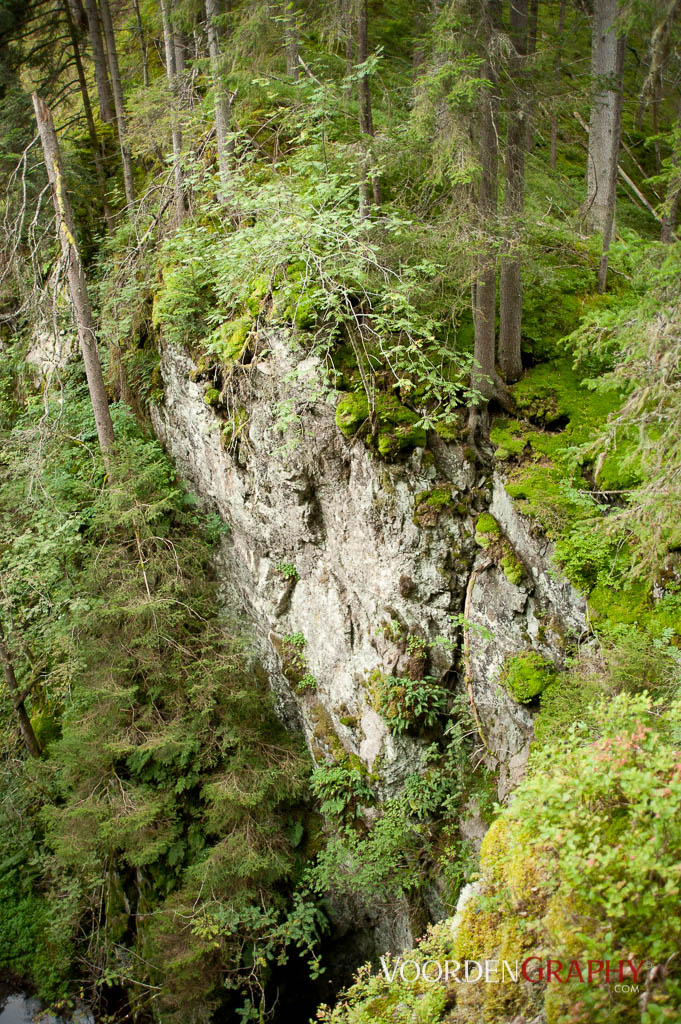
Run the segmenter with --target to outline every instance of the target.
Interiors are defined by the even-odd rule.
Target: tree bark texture
[[[100,144],[95,125],[77,36],[76,28],[68,1],[64,6],[76,67],[90,143],[103,210],[109,233],[113,233],[115,229],[114,219],[107,199],[106,178],[102,158]]]
[[[149,88],[150,82],[148,60],[148,55],[146,37],[142,22],[139,4],[139,0],[133,0],[136,22],[137,33],[139,39],[142,59],[143,79],[145,88]]]
[[[624,57],[624,38],[617,33],[616,20],[619,8],[618,0],[595,0],[592,28],[592,51],[591,60],[592,96],[587,163],[587,194],[585,208],[586,223],[590,230],[603,232],[606,253],[614,226],[614,208],[616,192],[617,166],[620,142],[622,90]]]
[[[185,209],[181,164],[182,136],[178,113],[178,87],[175,57],[174,41],[171,23],[171,0],[161,0],[161,8],[164,36],[166,71],[171,98],[171,126],[173,153],[174,198],[176,215],[178,222],[184,217]]]
[[[284,20],[286,64],[287,76],[297,79],[300,73],[299,52],[299,41],[298,28],[294,0],[284,0],[283,4]]]
[[[361,133],[365,140],[365,150],[363,180],[370,185],[374,205],[379,209],[381,204],[381,191],[373,153],[371,140],[374,135],[374,130],[370,86],[370,78],[368,74],[362,74],[358,81],[359,125]],[[368,0],[359,0],[358,5],[357,30],[357,65],[365,64],[369,57],[368,36]],[[366,184],[362,186],[361,194],[367,198],[370,190]]]
[[[99,0],[101,18],[110,72],[118,132],[126,202],[129,207],[134,203],[135,195],[131,158],[126,139],[127,131],[124,103],[115,38],[108,0]]]
[[[4,678],[7,685],[16,716],[19,729],[25,746],[30,756],[34,758],[39,758],[42,752],[25,707],[24,699],[20,695],[11,656],[3,635],[0,630],[0,661],[2,665]]]
[[[525,152],[528,144],[529,126],[529,107],[527,94],[528,0],[511,0],[510,28],[514,51],[509,60],[509,71],[511,76],[510,105],[508,116],[505,162],[506,176],[504,207],[508,247],[517,248],[519,240],[519,228],[518,219],[524,208]],[[508,384],[517,381],[522,373],[521,346],[522,294],[521,260],[518,255],[504,255],[501,260],[500,273],[500,309],[499,364],[503,378]]]
[[[97,88],[99,107],[101,120],[106,123],[113,123],[115,119],[113,96],[107,69],[107,62],[102,39],[102,27],[96,0],[86,0],[86,9],[88,25],[88,31],[92,51],[95,80]]]
[[[220,63],[221,59],[220,41],[216,19],[220,13],[218,0],[206,0],[207,32],[214,100],[218,165],[221,182],[224,186],[229,179],[232,148],[229,138],[231,115],[231,106],[229,96],[222,79]]]
[[[50,111],[44,101],[35,92],[32,97],[49,181],[51,187],[61,248],[67,270],[69,289],[76,319],[79,341],[85,367],[89,392],[92,404],[100,447],[106,458],[114,443],[114,433],[98,351],[93,318],[84,272],[76,239],[75,225],[68,195],[58,142]]]

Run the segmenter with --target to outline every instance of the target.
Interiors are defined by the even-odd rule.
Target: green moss
[[[489,435],[496,448],[497,459],[519,462],[509,472],[506,491],[519,503],[521,511],[537,520],[550,539],[555,540],[584,515],[584,503],[576,499],[575,492],[586,489],[587,485],[581,474],[580,463],[595,458],[595,453],[578,456],[575,450],[593,439],[594,430],[605,424],[608,416],[619,405],[620,397],[616,391],[593,391],[584,386],[580,376],[565,359],[533,367],[512,390],[520,414],[532,422],[521,422],[506,418],[497,419]],[[605,478],[610,484],[614,478],[606,473]],[[607,458],[603,464],[610,470]]]
[[[501,418],[496,420],[490,432],[490,440],[496,449],[495,456],[503,461],[513,455],[520,455],[527,443],[525,426],[516,420]]]
[[[271,319],[286,321],[301,329],[306,329],[315,325],[318,318],[318,309],[323,298],[321,290],[311,285],[312,276],[300,260],[289,265],[280,286],[273,293]]]
[[[624,491],[638,486],[643,480],[640,452],[633,441],[619,440],[616,448],[610,450],[600,462],[595,476],[598,487],[605,491]]]
[[[645,623],[650,616],[652,610],[649,595],[649,589],[645,583],[636,583],[625,589],[616,589],[603,584],[595,586],[589,595],[589,607],[592,618],[596,621],[606,618],[612,623],[623,624]]]
[[[254,326],[254,319],[249,315],[244,315],[221,324],[211,335],[207,345],[207,351],[215,355],[223,365],[229,366],[239,359]]]
[[[457,420],[452,418],[441,421],[437,421],[434,428],[437,435],[445,441],[450,442],[457,442],[461,440],[462,434],[462,430],[461,423]]]
[[[412,450],[416,447],[426,447],[426,431],[417,425],[419,418],[417,414],[403,405],[393,395],[379,395],[376,399],[376,410],[379,428],[377,448],[380,454],[385,457],[392,457],[400,453]]]
[[[245,304],[253,318],[261,311],[264,301],[270,289],[270,277],[264,273],[256,276],[251,283],[251,290]]]
[[[419,492],[415,495],[415,509],[414,522],[418,525],[426,527],[434,526],[444,511],[453,509],[453,502],[450,487],[436,487],[432,489]]]
[[[393,395],[377,394],[375,400],[375,410],[378,426],[377,449],[383,457],[393,457],[398,454],[426,444],[426,431],[416,425],[419,419],[418,415],[404,406]],[[365,392],[345,394],[340,400],[336,409],[336,424],[346,437],[354,436],[369,419],[369,403]]]
[[[507,659],[500,680],[518,703],[528,703],[540,695],[556,677],[555,669],[552,663],[535,651],[527,651]]]
[[[475,529],[475,539],[479,546],[486,548],[502,535],[499,525],[494,517],[488,513],[483,513],[477,518]]]
[[[511,550],[501,559],[501,566],[508,581],[512,584],[517,586],[521,583],[524,573],[524,568],[523,564]]]
[[[213,387],[209,387],[206,391],[204,395],[204,401],[206,405],[210,406],[214,406],[218,403],[220,396],[219,390]]]

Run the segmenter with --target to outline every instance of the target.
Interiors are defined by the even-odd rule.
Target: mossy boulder
[[[378,451],[383,457],[390,458],[418,447],[424,447],[426,443],[426,431],[417,425],[419,418],[417,414],[400,403],[396,396],[380,394],[375,397],[375,412],[378,426],[376,446]],[[370,415],[369,402],[364,392],[345,394],[339,402],[336,411],[336,423],[345,437],[352,437],[369,421]]]
[[[556,670],[551,662],[535,651],[526,651],[508,659],[502,672],[501,679],[503,684],[516,702],[521,703],[528,703],[537,698],[556,678]]]
[[[363,392],[345,394],[339,402],[336,409],[336,424],[346,438],[353,437],[368,420],[369,416],[369,405],[367,395]]]
[[[391,395],[379,395],[376,401],[376,408],[378,419],[379,429],[377,446],[379,453],[385,457],[392,457],[400,453],[410,451],[417,447],[426,447],[426,432],[422,427],[417,426],[420,416],[400,403],[398,399]]]

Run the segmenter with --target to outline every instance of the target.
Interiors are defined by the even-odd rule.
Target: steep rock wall
[[[409,734],[393,735],[378,710],[375,681],[380,674],[418,679],[428,675],[453,689],[468,688],[481,722],[487,764],[498,772],[501,800],[521,778],[533,735],[533,707],[519,704],[498,683],[505,659],[531,647],[561,666],[566,639],[582,630],[583,601],[550,564],[551,547],[515,509],[500,478],[467,461],[461,448],[429,434],[428,445],[393,463],[381,460],[360,441],[344,437],[335,424],[335,395],[324,389],[319,361],[293,354],[287,338],[273,333],[246,364],[234,366],[217,391],[184,351],[166,346],[160,359],[165,401],[153,411],[153,428],[204,505],[215,510],[228,526],[219,554],[219,569],[225,588],[234,588],[272,686],[281,717],[293,728],[302,728],[315,761],[331,760],[346,752],[362,759],[383,799],[397,793],[406,777],[419,768],[423,741]],[[356,910],[343,925],[344,908],[338,908],[340,930],[367,926],[374,931],[374,951],[399,950],[412,943],[407,907],[388,916]],[[476,522],[482,512],[494,515],[499,535],[487,550],[476,541]],[[315,683],[300,690],[301,667],[293,673],[287,637],[300,637],[305,672]],[[461,823],[462,834],[479,844],[482,826],[476,806]],[[502,565],[502,553],[512,551],[520,569],[511,580]],[[463,657],[460,618],[465,607],[469,626]],[[442,916],[444,909],[434,896],[431,915]],[[428,502],[435,491],[443,501]]]
[[[532,646],[560,666],[567,636],[582,630],[584,601],[550,564],[551,546],[514,507],[499,476],[478,471],[458,447],[430,435],[428,450],[416,449],[405,461],[383,462],[358,441],[345,439],[334,423],[334,400],[321,391],[319,361],[294,355],[284,336],[269,335],[266,349],[245,366],[236,366],[223,390],[219,414],[206,401],[206,387],[187,353],[167,346],[160,361],[166,401],[153,411],[154,429],[203,503],[215,509],[229,527],[220,554],[224,583],[238,587],[284,720],[303,729],[313,757],[319,762],[342,750],[358,756],[378,777],[382,796],[390,796],[419,764],[420,743],[410,736],[393,736],[376,708],[376,673],[417,678],[429,674],[455,687],[459,668],[456,653],[434,642],[436,637],[461,638],[451,617],[462,612],[468,592],[469,664],[474,698],[484,724],[490,764],[499,770],[502,798],[519,779],[532,735],[532,711],[501,691],[497,677],[506,657]],[[521,581],[510,582],[493,551],[481,551],[474,538],[476,517],[489,510],[523,568]],[[316,683],[300,693],[287,669],[287,637],[303,634],[305,667]],[[451,495],[445,505],[428,505],[427,498],[436,488]],[[409,636],[426,641],[428,657],[408,649]],[[296,578],[286,578],[287,567],[295,567]]]

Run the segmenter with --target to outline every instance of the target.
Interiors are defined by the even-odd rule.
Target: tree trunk
[[[484,250],[478,257],[472,288],[472,307],[474,327],[474,357],[476,364],[472,372],[471,384],[487,401],[494,395],[496,336],[496,271],[494,254],[484,242]],[[497,204],[497,177],[498,147],[495,121],[496,97],[491,90],[485,89],[480,102],[480,139],[479,143],[480,175],[477,204],[483,231],[489,232],[496,216]],[[481,77],[494,82],[494,72],[487,62],[481,69]]]
[[[560,0],[559,16],[555,59],[554,64],[554,81],[557,88],[560,79],[562,54],[563,37],[565,26],[566,0]],[[550,165],[551,170],[556,170],[557,154],[557,115],[555,107],[556,103],[556,99],[554,95],[551,119]]]
[[[178,77],[182,76],[186,73],[187,67],[187,56],[188,46],[187,39],[184,33],[173,28],[173,44],[175,59],[175,72]]]
[[[15,711],[20,732],[28,753],[32,758],[39,758],[42,752],[25,707],[24,699],[20,696],[17,682],[10,653],[7,647],[1,628],[0,629],[0,661],[2,665],[4,678],[8,688],[11,701]]]
[[[284,14],[285,47],[286,57],[286,65],[287,75],[296,80],[299,76],[300,71],[299,56],[299,41],[297,21],[294,0],[284,0],[283,4]]]
[[[148,56],[146,38],[143,27],[139,4],[139,0],[133,0],[136,22],[137,31],[139,39],[142,59],[143,79],[145,88],[148,88],[150,83],[148,61]]]
[[[69,2],[63,3],[72,45],[88,132],[105,219],[109,233],[113,233],[115,229],[114,219],[107,199],[106,186],[106,179],[101,155],[100,142],[97,135],[78,43],[77,35]]]
[[[511,76],[510,109],[508,115],[506,147],[506,182],[504,202],[504,214],[509,234],[509,244],[512,249],[520,241],[518,220],[524,205],[524,187],[525,153],[528,141],[527,76],[526,68],[528,40],[528,0],[511,0],[510,27],[514,53],[509,60],[509,71]],[[500,317],[499,362],[502,375],[508,384],[517,381],[522,373],[521,346],[522,294],[521,260],[518,256],[504,256],[501,261],[500,274]]]
[[[231,106],[228,93],[222,79],[220,64],[220,43],[218,31],[215,19],[219,14],[218,0],[206,0],[207,32],[214,99],[218,165],[221,182],[226,186],[230,175],[230,165],[233,149],[229,136],[231,113]]]
[[[102,28],[96,0],[86,0],[86,9],[90,42],[92,50],[95,79],[97,87],[100,115],[102,121],[109,124],[113,123],[115,119],[113,97],[108,75],[106,57],[102,40]]]
[[[587,195],[585,209],[585,218],[589,230],[603,232],[604,249],[606,254],[614,227],[614,207],[616,194],[617,166],[620,141],[622,90],[624,55],[624,38],[617,34],[615,23],[619,8],[618,0],[596,0],[593,14],[591,70],[593,92],[592,97],[587,163]]]
[[[133,205],[135,197],[131,158],[127,145],[127,131],[123,96],[115,38],[108,0],[99,0],[102,24],[107,51],[118,131],[126,202],[129,207]]]
[[[468,426],[471,443],[475,446],[478,440],[488,434],[488,419],[487,404],[493,397],[509,410],[513,409],[513,401],[508,390],[499,377],[495,369],[496,305],[496,271],[494,250],[484,237],[494,230],[497,210],[498,154],[496,115],[498,105],[497,78],[495,69],[489,58],[482,65],[480,71],[481,77],[492,83],[492,88],[482,90],[478,110],[480,179],[478,189],[477,204],[483,239],[473,272],[471,295],[474,330],[474,365],[471,372],[471,386],[481,395],[481,400],[470,408]],[[489,54],[492,33],[499,20],[498,3],[484,3],[481,13],[487,20],[485,48]]]
[[[96,424],[99,443],[105,458],[114,445],[114,434],[100,362],[86,280],[76,239],[75,225],[68,196],[57,138],[50,112],[43,100],[34,93],[32,98],[49,181],[51,186],[61,247],[67,271],[70,294],[76,318],[79,340],[85,366],[87,381]]]
[[[161,0],[161,8],[164,36],[166,71],[171,99],[171,127],[173,152],[174,198],[176,215],[178,222],[183,219],[185,212],[181,162],[182,142],[182,134],[179,124],[178,111],[177,80],[174,43],[171,25],[171,0]]]
[[[374,135],[374,131],[370,87],[370,78],[368,74],[361,74],[358,83],[359,125],[361,134],[364,138],[365,156],[363,161],[364,165],[362,174],[364,182],[370,182],[374,205],[379,208],[381,204],[381,191],[370,141]],[[368,38],[368,0],[359,0],[358,5],[357,32],[357,63],[362,66],[369,58]],[[361,195],[368,197],[369,191],[366,183],[361,190]]]

